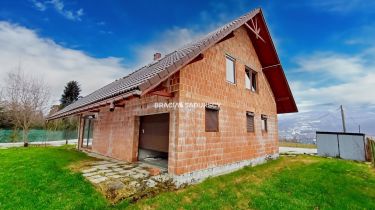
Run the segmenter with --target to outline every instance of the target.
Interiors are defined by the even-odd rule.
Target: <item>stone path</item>
[[[81,170],[83,176],[93,184],[99,188],[102,192],[110,201],[115,202],[127,198],[138,199],[146,196],[149,194],[155,194],[161,191],[166,191],[171,189],[175,189],[175,185],[173,183],[171,178],[168,174],[166,169],[160,168],[143,163],[129,163],[110,159],[104,160],[94,161],[85,166]]]

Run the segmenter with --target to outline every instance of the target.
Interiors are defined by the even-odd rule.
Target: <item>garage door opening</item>
[[[143,116],[140,117],[139,144],[138,160],[144,162],[164,168],[168,168],[168,162],[169,140],[169,114],[168,113],[164,114],[160,114]]]

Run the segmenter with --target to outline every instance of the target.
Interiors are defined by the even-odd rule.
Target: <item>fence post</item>
[[[370,148],[371,154],[371,160],[372,162],[374,168],[375,166],[375,141],[371,139],[369,139]]]

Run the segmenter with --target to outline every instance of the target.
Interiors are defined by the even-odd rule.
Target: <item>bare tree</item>
[[[28,146],[28,134],[30,127],[34,122],[40,118],[40,113],[43,113],[45,109],[48,102],[49,96],[49,92],[43,80],[39,78],[32,77],[26,74],[19,68],[17,71],[8,73],[7,78],[5,82],[6,85],[4,89],[4,98],[6,105],[6,107],[14,124],[16,129],[23,129],[22,137],[24,144],[24,146]]]

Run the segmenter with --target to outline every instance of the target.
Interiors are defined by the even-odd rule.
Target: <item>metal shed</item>
[[[329,132],[317,131],[316,133],[317,151],[318,155],[323,156],[338,157],[344,159],[360,161],[366,161],[366,149],[365,134],[359,133]]]

